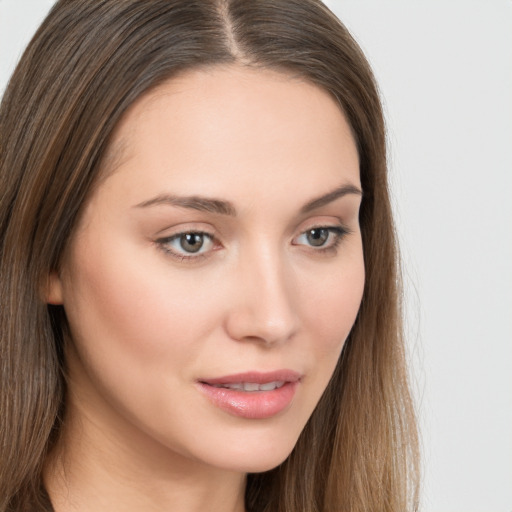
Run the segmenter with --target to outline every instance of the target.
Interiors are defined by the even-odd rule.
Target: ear
[[[52,271],[49,276],[44,290],[44,298],[47,303],[53,305],[61,305],[63,302],[62,284],[61,279],[57,271]]]

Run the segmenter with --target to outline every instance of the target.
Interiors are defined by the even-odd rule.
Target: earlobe
[[[44,296],[45,300],[48,304],[55,305],[61,305],[63,302],[62,286],[61,279],[57,271],[52,271],[49,275],[44,292]]]

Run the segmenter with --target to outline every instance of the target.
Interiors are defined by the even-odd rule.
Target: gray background
[[[355,36],[369,57],[381,87],[388,122],[392,186],[404,266],[407,324],[412,373],[422,427],[424,478],[423,510],[427,512],[512,512],[512,75],[512,2],[508,0],[326,0]],[[49,0],[0,0],[0,93],[29,38],[53,2]]]

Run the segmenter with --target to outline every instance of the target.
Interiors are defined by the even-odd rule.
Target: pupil
[[[314,229],[310,230],[307,236],[309,243],[313,246],[320,246],[324,245],[328,238],[329,234],[328,230],[322,228],[320,229]]]
[[[189,233],[191,234],[182,235],[180,240],[180,244],[183,249],[188,252],[193,252],[191,253],[198,252],[202,248],[204,240],[203,239],[203,235],[195,233]]]

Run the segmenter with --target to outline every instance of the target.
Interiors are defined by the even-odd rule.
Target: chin
[[[280,465],[287,459],[291,452],[291,450],[283,454],[278,457],[274,454],[264,454],[249,461],[245,461],[244,465],[238,470],[245,473],[261,473],[272,470]]]
[[[271,437],[257,436],[250,438],[246,433],[243,437],[241,436],[235,441],[219,448],[218,452],[212,457],[211,464],[225,469],[231,471],[243,473],[259,473],[271,470],[283,463],[294,449],[298,436],[290,437],[290,434],[282,436],[276,435]]]

